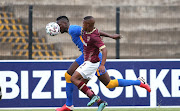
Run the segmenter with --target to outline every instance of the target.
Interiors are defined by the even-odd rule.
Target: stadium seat
[[[29,39],[26,37],[15,37],[11,36],[13,37],[0,37],[0,43],[28,43]],[[32,39],[33,41],[31,42],[36,43],[46,43],[46,42],[45,38],[36,38],[38,37]]]
[[[1,31],[0,33],[0,37],[4,36],[8,37],[12,36],[17,37],[21,36],[19,37],[28,37],[29,36],[29,32],[27,31],[16,31],[10,30],[8,31]],[[33,36],[38,36],[37,33],[38,32],[33,32]]]
[[[28,25],[14,24],[13,25],[9,24],[4,24],[6,25],[2,24],[0,27],[0,30],[16,30],[14,31],[19,30],[28,30]]]
[[[40,51],[37,50],[36,52],[36,50],[32,52],[32,56],[35,57],[35,56],[38,57],[50,57],[51,55],[51,59],[53,57],[62,56],[62,52],[60,51],[51,50],[49,51],[50,50]],[[22,51],[24,50],[13,50],[12,55],[15,56],[28,56],[29,52],[28,54],[28,50]]]
[[[47,44],[33,44],[32,47],[33,50],[54,50],[54,46],[52,43],[51,45]],[[18,50],[22,49],[23,50],[28,50],[28,44],[12,44],[12,48]]]
[[[21,20],[20,19],[10,18],[0,18],[0,24],[20,24],[21,22]]]

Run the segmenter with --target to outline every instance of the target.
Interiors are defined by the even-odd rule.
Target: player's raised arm
[[[102,31],[99,31],[100,35],[101,36],[108,37],[114,39],[120,39],[124,37],[120,34],[112,34],[114,35],[106,33]]]

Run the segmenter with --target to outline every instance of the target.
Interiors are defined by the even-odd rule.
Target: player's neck
[[[92,27],[91,29],[91,27],[87,30],[87,34],[88,33],[92,32],[95,28],[96,27]]]

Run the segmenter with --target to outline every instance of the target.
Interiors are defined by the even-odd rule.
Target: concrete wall
[[[180,3],[180,1],[178,0],[50,0],[52,1],[46,0],[0,0],[0,2],[2,5],[11,4],[21,4],[19,5],[29,4],[27,5],[31,4],[35,5],[36,4],[41,5],[39,4],[44,5],[94,5],[103,6],[107,6],[112,5],[110,6],[125,5],[133,5],[131,6],[140,5],[147,5],[145,6],[151,5],[149,6],[156,5],[179,5]]]

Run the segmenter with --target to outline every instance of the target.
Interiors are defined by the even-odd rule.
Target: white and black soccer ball
[[[55,22],[51,22],[47,24],[46,27],[46,33],[50,35],[50,36],[54,36],[58,34],[59,34],[60,30],[60,29],[59,25]]]

